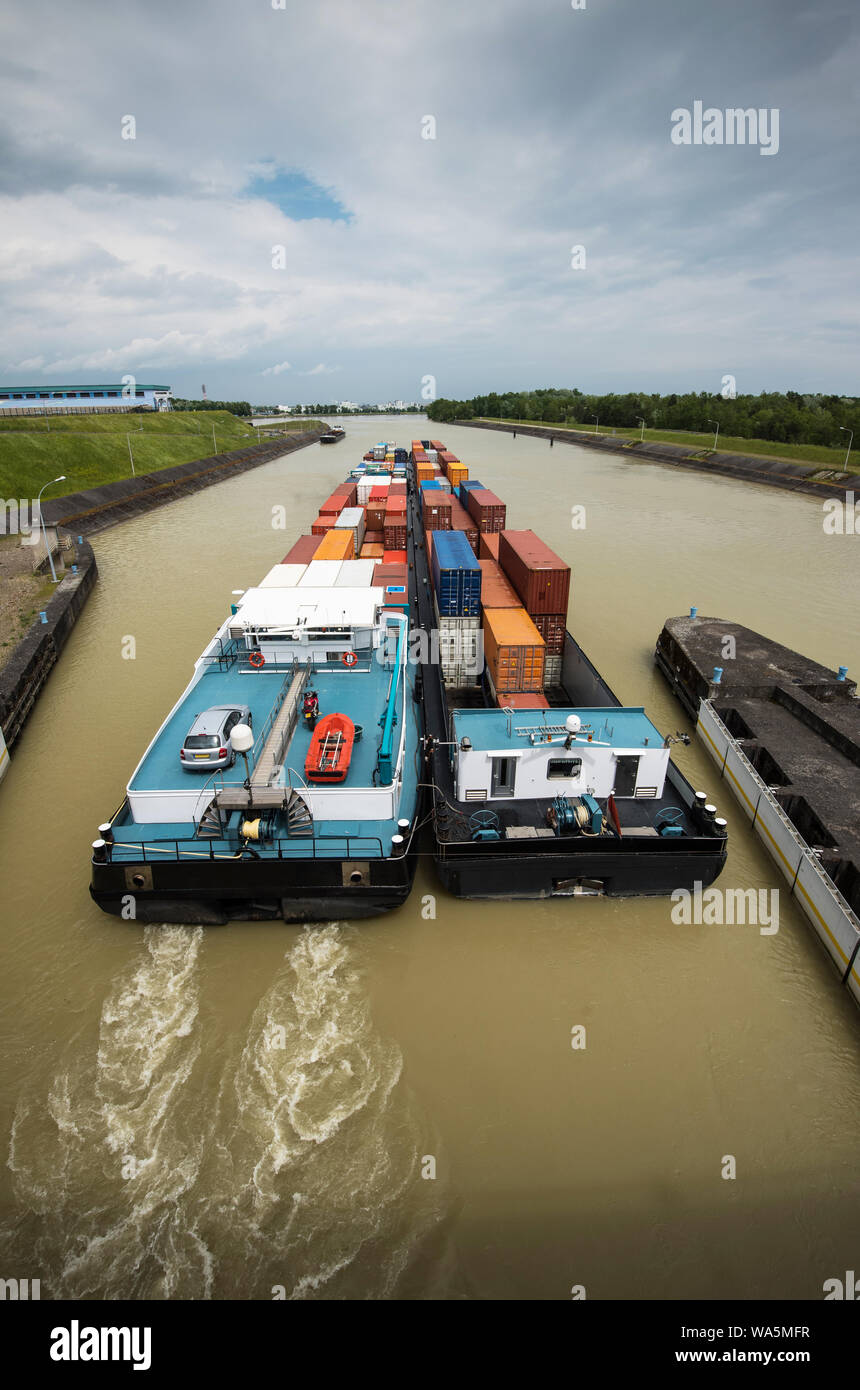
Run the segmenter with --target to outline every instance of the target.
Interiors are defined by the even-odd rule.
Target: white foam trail
[[[400,1279],[412,1270],[448,1210],[443,1183],[420,1178],[421,1152],[439,1153],[401,1080],[402,1059],[398,1046],[377,1034],[356,962],[355,928],[334,924],[302,930],[253,1015],[240,1053],[223,1048],[213,1104],[211,1076],[200,1079],[199,968],[202,928],[147,927],[139,956],[117,981],[102,1009],[97,1048],[56,1074],[45,1103],[22,1099],[13,1125],[9,1156],[18,1204],[16,1224],[5,1236],[41,1272],[44,1296],[74,1298],[271,1298],[277,1286],[290,1298],[383,1298],[396,1296]],[[45,1107],[52,1122],[46,1140]]]
[[[440,1184],[420,1181],[420,1127],[407,1092],[401,1085],[402,1057],[395,1044],[380,1037],[372,1023],[367,995],[353,958],[354,928],[332,924],[304,929],[254,1015],[231,1088],[222,1090],[220,1132],[233,1135],[222,1152],[221,1194],[213,1195],[209,1219],[226,1224],[242,1258],[223,1290],[224,1296],[272,1298],[272,1288],[283,1287],[288,1297],[390,1297],[403,1270],[428,1231],[442,1218]]]
[[[46,1142],[43,1116],[24,1100],[19,1106],[11,1136],[9,1161],[19,1202],[42,1219],[37,1239],[38,1257],[52,1272],[44,1281],[53,1297],[80,1298],[90,1296],[115,1298],[204,1296],[211,1283],[211,1262],[183,1201],[193,1187],[200,1164],[203,1135],[180,1135],[180,1095],[199,1054],[200,1043],[194,1029],[198,1008],[197,966],[203,930],[152,925],[144,930],[141,959],[119,981],[103,1005],[95,1060],[58,1073],[48,1093],[47,1110],[54,1126]],[[40,1126],[32,1141],[28,1133],[29,1121]]]

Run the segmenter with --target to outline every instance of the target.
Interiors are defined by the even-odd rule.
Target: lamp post
[[[599,425],[599,416],[593,414],[591,418],[595,420],[595,435],[598,431]]]
[[[845,470],[847,471],[853,439],[853,430],[849,430],[848,427],[839,427],[841,432],[849,432],[850,438],[844,466]]]
[[[66,475],[60,475],[60,476],[44,484],[38,495],[37,504],[44,541],[50,564],[53,582],[58,583],[51,549],[48,545],[47,533],[43,515],[41,509],[41,501],[42,495],[46,488],[54,484],[66,480]]]
[[[644,442],[645,419],[641,417],[637,417],[637,421],[641,424],[641,429],[640,442]]]
[[[708,423],[714,424],[716,425],[716,429],[714,445],[714,450],[716,453],[717,447],[717,443],[720,425],[719,422],[709,418]]]

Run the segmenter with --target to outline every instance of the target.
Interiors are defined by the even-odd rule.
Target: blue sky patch
[[[333,221],[351,221],[351,215],[331,192],[298,171],[281,169],[274,165],[263,162],[254,167],[253,176],[244,191],[251,196],[263,198],[279,207],[286,216],[293,220],[323,219]]]

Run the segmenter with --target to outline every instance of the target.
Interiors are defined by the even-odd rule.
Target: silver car
[[[188,770],[208,771],[232,766],[235,761],[235,754],[230,743],[230,733],[237,724],[242,723],[252,727],[251,709],[246,705],[240,706],[226,705],[212,707],[197,715],[184,741],[179,755],[182,766]]]

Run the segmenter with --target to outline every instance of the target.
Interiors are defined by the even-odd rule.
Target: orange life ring
[[[343,652],[342,659],[343,663],[348,667],[352,667],[357,663],[358,659],[357,654],[351,651]]]
[[[261,650],[256,649],[249,655],[249,664],[256,669],[261,669],[265,664],[265,658]]]

